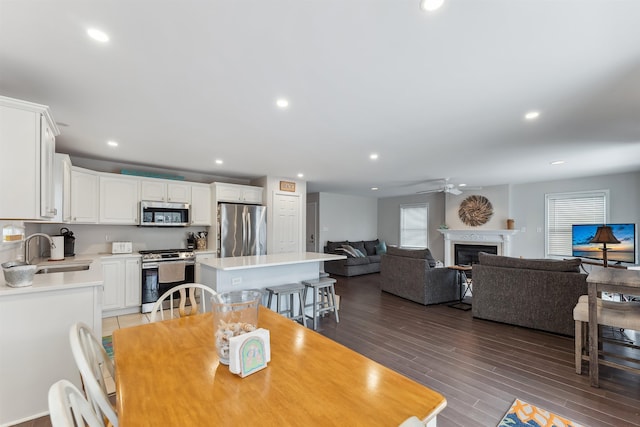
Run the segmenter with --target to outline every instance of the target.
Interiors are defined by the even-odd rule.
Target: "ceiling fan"
[[[439,188],[436,188],[422,191],[418,191],[417,194],[422,194],[439,192],[450,193],[448,194],[459,195],[463,192],[453,184],[449,183],[449,178],[443,178],[445,179],[432,180],[435,181],[439,181],[443,183]],[[480,187],[475,187],[472,189],[480,189]]]

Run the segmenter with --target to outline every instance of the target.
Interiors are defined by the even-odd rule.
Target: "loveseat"
[[[324,252],[334,254],[347,255],[346,259],[324,262],[324,269],[326,273],[349,277],[363,274],[376,273],[380,271],[380,255],[378,254],[381,242],[377,239],[366,241],[357,241],[353,242],[349,241],[327,241],[327,245],[324,248]],[[355,256],[349,252],[345,252],[344,247],[347,245],[359,251],[365,256]]]
[[[472,312],[474,317],[570,336],[574,335],[573,309],[581,295],[587,294],[586,274],[580,272],[581,261],[577,259],[565,260],[535,259],[524,259],[480,253],[478,263],[473,265]]]
[[[458,300],[460,295],[460,288],[457,282],[457,276],[455,271],[447,268],[435,268],[436,262],[429,249],[414,250],[388,247],[386,253],[381,256],[381,267],[380,282],[382,291],[387,292],[424,305],[436,304]]]

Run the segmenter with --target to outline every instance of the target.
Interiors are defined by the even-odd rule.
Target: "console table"
[[[456,271],[456,276],[458,284],[460,288],[460,297],[459,302],[448,305],[450,307],[462,310],[467,311],[471,309],[471,304],[463,302],[464,296],[466,295],[467,289],[465,286],[469,286],[469,281],[466,275],[466,271],[472,271],[472,267],[468,265],[454,265],[446,267]]]
[[[621,365],[610,361],[600,361],[599,358],[597,306],[597,295],[603,291],[607,291],[617,293],[627,293],[633,295],[640,295],[640,271],[634,270],[628,270],[603,268],[589,274],[587,278],[588,288],[589,322],[589,373],[591,386],[595,387],[599,387],[599,363],[640,373],[640,370]]]

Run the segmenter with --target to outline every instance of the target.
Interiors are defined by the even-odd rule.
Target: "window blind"
[[[428,204],[423,204],[401,205],[400,244],[401,247],[416,248],[428,248]]]
[[[572,224],[599,224],[606,223],[606,207],[607,191],[600,192],[580,193],[565,193],[546,195],[546,241],[545,256],[572,256]]]

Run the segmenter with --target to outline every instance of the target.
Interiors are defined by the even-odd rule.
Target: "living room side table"
[[[449,305],[449,307],[455,308],[461,310],[467,311],[471,309],[471,304],[463,302],[464,297],[466,294],[467,289],[466,287],[469,283],[466,274],[467,271],[471,271],[472,267],[468,265],[454,265],[446,267],[456,271],[456,276],[458,284],[460,288],[460,298],[458,302]]]
[[[607,268],[603,268],[590,273],[587,278],[588,287],[589,333],[589,368],[590,384],[594,387],[599,387],[599,362],[609,366],[617,366],[612,362],[599,360],[598,341],[597,296],[603,291],[608,291],[616,293],[627,293],[632,295],[636,295],[640,294],[640,271],[627,270]]]

